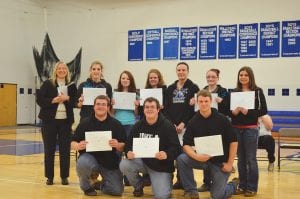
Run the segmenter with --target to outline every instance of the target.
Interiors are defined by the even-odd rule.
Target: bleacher
[[[272,117],[273,123],[274,124],[273,127],[272,131],[274,132],[278,132],[280,128],[300,128],[300,111],[268,111],[268,114]]]

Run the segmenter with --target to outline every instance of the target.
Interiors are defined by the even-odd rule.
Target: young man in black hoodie
[[[122,160],[120,164],[120,169],[127,177],[130,183],[135,188],[133,193],[135,197],[143,197],[143,183],[142,178],[138,173],[149,173],[152,184],[152,189],[155,199],[165,199],[170,198],[172,187],[172,174],[174,171],[174,161],[181,151],[181,148],[174,125],[161,114],[159,115],[160,105],[157,99],[152,97],[150,97],[145,100],[143,105],[145,117],[133,126],[130,136],[125,145],[125,151],[127,158]],[[135,158],[135,154],[133,152],[133,138],[154,138],[159,137],[159,152],[155,153],[155,158]]]
[[[182,139],[185,132],[185,129],[188,122],[193,116],[195,114],[194,107],[195,102],[194,95],[199,91],[199,87],[195,84],[188,78],[189,70],[189,65],[185,62],[179,62],[176,67],[176,72],[178,79],[172,84],[167,88],[166,95],[166,101],[164,109],[164,113],[167,118],[172,122],[176,129],[181,146],[182,144]],[[180,181],[180,178],[177,171],[177,182],[173,185],[173,189],[182,189],[182,185]]]
[[[219,113],[215,108],[211,108],[212,99],[211,94],[208,90],[201,90],[197,95],[197,103],[199,107],[199,110],[189,122],[183,140],[183,151],[185,152],[178,156],[177,161],[179,172],[185,192],[185,198],[198,199],[199,197],[193,173],[193,169],[208,169],[210,173],[211,179],[210,191],[212,199],[218,199],[229,198],[236,191],[238,184],[238,179],[234,179],[227,185],[227,181],[230,175],[237,150],[237,138],[234,132],[231,124],[227,117]],[[212,136],[213,135],[221,135],[224,155],[218,156],[211,156],[207,154],[198,154],[192,146],[195,146],[194,139],[198,137]]]

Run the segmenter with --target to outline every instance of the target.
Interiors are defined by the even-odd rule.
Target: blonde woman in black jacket
[[[44,154],[45,176],[47,178],[46,185],[53,185],[54,171],[54,163],[56,146],[57,142],[59,146],[60,164],[60,171],[61,183],[64,185],[69,185],[68,181],[70,165],[70,150],[71,130],[71,126],[74,121],[73,108],[75,104],[77,89],[75,84],[70,81],[69,71],[67,65],[63,62],[59,61],[55,65],[51,79],[45,81],[37,93],[37,103],[41,109],[38,117],[42,120],[42,135],[44,146]]]

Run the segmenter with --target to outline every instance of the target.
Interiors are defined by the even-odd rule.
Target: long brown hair
[[[135,82],[133,76],[129,71],[126,70],[122,72],[119,77],[118,86],[117,91],[121,92],[123,91],[123,87],[121,83],[121,78],[122,74],[126,74],[129,78],[130,83],[128,88],[128,92],[136,92],[136,87]]]
[[[236,88],[239,90],[242,90],[242,85],[239,80],[239,76],[242,71],[248,72],[247,73],[249,77],[249,89],[253,91],[254,90],[258,88],[256,84],[254,74],[252,69],[250,68],[252,67],[246,66],[245,66],[241,68],[238,73],[237,78],[237,84]]]
[[[162,88],[165,84],[163,77],[161,73],[158,69],[151,69],[148,73],[146,82],[145,87],[146,88],[152,88],[150,84],[149,79],[151,73],[155,73],[158,77],[159,81],[157,87],[158,88]]]

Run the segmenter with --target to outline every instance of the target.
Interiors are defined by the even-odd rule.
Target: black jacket
[[[183,92],[177,92],[177,84],[178,80],[177,80],[167,88],[166,97],[166,103],[164,109],[164,113],[167,118],[174,124],[177,125],[182,122],[184,122],[185,126],[186,126],[188,122],[193,116],[195,112],[194,110],[194,106],[189,106],[190,99],[194,97],[194,94],[198,92],[199,90],[198,86],[191,81],[188,78],[181,90]]]
[[[130,134],[129,138],[126,143],[125,148],[125,152],[132,151],[133,138],[152,137],[159,137],[159,151],[164,151],[167,155],[167,160],[159,160],[155,158],[142,158],[143,162],[150,168],[156,171],[162,172],[166,172],[170,173],[174,172],[174,161],[181,151],[181,147],[178,138],[174,125],[161,114],[160,113],[157,122],[152,125],[148,124],[145,118],[137,122],[133,127]]]
[[[104,121],[100,121],[96,119],[94,114],[90,114],[92,115],[88,117],[83,119],[80,123],[76,129],[74,134],[72,138],[72,141],[81,142],[79,141],[85,140],[85,132],[92,131],[112,131],[112,138],[117,139],[119,143],[120,142],[126,143],[125,142],[125,131],[120,122],[114,118],[110,117],[112,116],[107,115],[107,117]],[[87,152],[94,156],[98,163],[107,169],[111,170],[118,169],[119,167],[120,158],[120,154],[117,152],[115,148],[113,148],[112,151]],[[86,150],[82,150],[78,152],[81,154],[86,153]]]
[[[204,118],[199,112],[199,110],[189,122],[186,129],[186,132],[183,138],[183,145],[194,146],[194,138],[199,137],[215,135],[222,135],[223,148],[224,156],[217,156],[210,159],[210,161],[216,164],[221,165],[221,163],[228,161],[229,155],[229,147],[231,142],[237,142],[237,138],[234,132],[231,124],[228,118],[222,114],[221,114],[214,108],[212,108],[212,114],[208,118]]]
[[[57,83],[53,83],[52,80],[46,80],[42,85],[40,89],[37,92],[37,98],[36,100],[37,104],[41,107],[40,112],[38,116],[43,122],[48,121],[54,120],[55,118],[56,113],[58,105],[57,103],[53,104],[51,103],[54,97],[58,96]],[[66,109],[67,116],[67,120],[71,125],[74,121],[74,118],[73,109],[75,106],[77,89],[75,84],[73,83],[69,83],[71,84],[67,85],[68,91],[68,95],[70,98],[70,100],[64,102]]]

